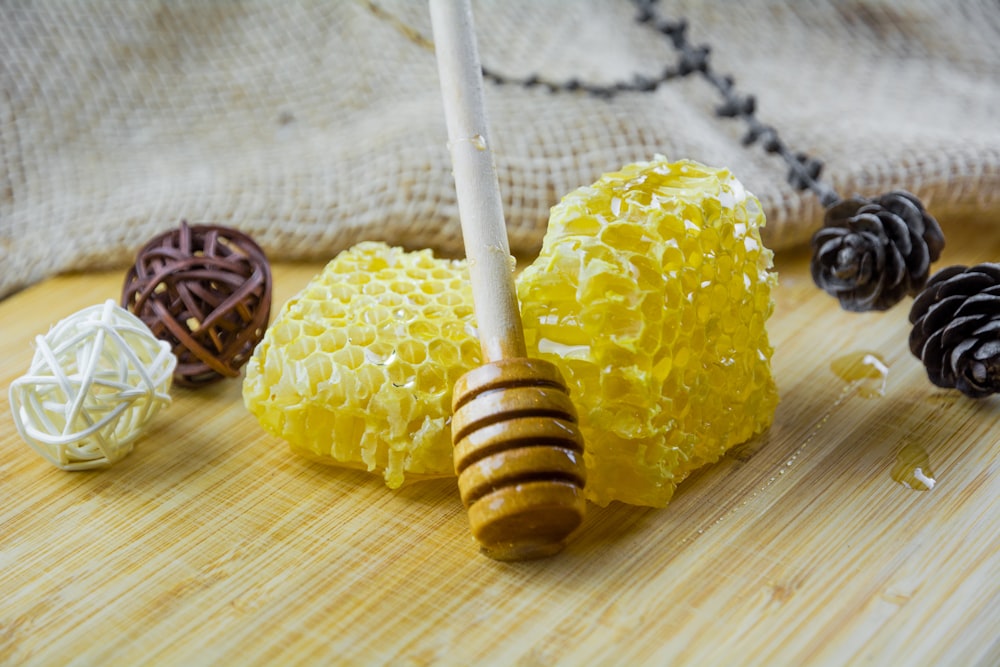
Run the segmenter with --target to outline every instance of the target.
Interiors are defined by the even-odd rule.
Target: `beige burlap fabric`
[[[128,265],[141,243],[185,219],[236,226],[260,241],[272,259],[325,259],[363,239],[456,253],[461,243],[427,8],[416,0],[139,1],[11,0],[0,3],[0,297],[59,271]],[[1000,201],[1000,5],[994,0],[660,0],[659,13],[689,18],[691,41],[711,43],[713,67],[735,77],[739,90],[757,95],[759,119],[776,127],[787,144],[825,160],[827,179],[843,195],[903,188],[916,192],[947,229],[948,216],[972,210],[995,216]],[[625,163],[660,153],[728,166],[761,200],[769,220],[767,241],[778,249],[807,239],[821,218],[819,203],[785,184],[785,165],[757,147],[741,147],[742,125],[712,116],[717,94],[695,76],[648,93],[632,93],[606,101],[583,95],[489,84],[486,99],[513,249],[528,256],[540,246],[549,207],[565,193]],[[481,0],[474,3],[483,63],[496,72],[605,83],[658,73],[677,58],[662,37],[633,21],[634,7],[623,0]]]

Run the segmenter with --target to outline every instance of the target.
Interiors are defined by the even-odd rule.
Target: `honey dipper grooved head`
[[[454,388],[452,431],[455,465],[461,497],[468,510],[472,532],[486,554],[500,560],[517,560],[551,555],[562,549],[565,539],[581,524],[585,511],[583,445],[575,411],[562,376],[554,365],[538,359],[505,359],[476,368],[459,379]]]

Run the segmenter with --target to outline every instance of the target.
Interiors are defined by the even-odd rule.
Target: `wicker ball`
[[[191,387],[204,385],[226,377],[237,377],[266,330],[270,314],[272,283],[270,266],[263,251],[249,236],[235,229],[213,225],[189,225],[182,220],[180,228],[157,236],[141,249],[124,282],[121,303],[145,322],[157,337],[169,343],[179,362],[173,380],[179,385]]]
[[[28,372],[10,385],[9,395],[15,427],[23,439],[49,462],[64,470],[80,470],[109,466],[122,458],[132,450],[133,444],[159,409],[170,402],[171,377],[176,361],[166,342],[157,339],[143,322],[108,299],[105,304],[86,308],[62,320],[46,334],[37,337],[35,353]]]

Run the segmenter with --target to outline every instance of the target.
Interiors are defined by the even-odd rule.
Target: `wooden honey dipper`
[[[456,473],[473,534],[487,555],[498,560],[519,560],[550,555],[562,550],[566,538],[581,524],[585,512],[583,442],[565,382],[557,368],[546,361],[527,358],[495,165],[490,147],[484,104],[482,73],[469,0],[430,0],[430,10],[460,215],[484,365],[465,374],[454,386],[452,432]]]

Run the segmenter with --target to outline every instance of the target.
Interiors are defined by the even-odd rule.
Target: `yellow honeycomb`
[[[757,202],[728,171],[658,159],[628,166],[570,194],[553,208],[541,255],[516,279],[529,354],[555,362],[568,382],[586,442],[587,497],[602,505],[614,500],[663,507],[682,478],[770,425],[777,401],[765,323],[772,311],[771,253],[761,244],[759,229],[765,222]],[[247,365],[244,401],[266,429],[288,441],[295,452],[320,461],[381,471],[389,487],[398,487],[406,476],[453,475],[449,423],[452,386],[463,373],[481,364],[466,263],[436,259],[427,251],[409,253],[377,243],[364,243],[338,256],[298,296],[286,304]]]
[[[243,387],[244,403],[268,431],[288,441],[293,451],[313,460],[382,472],[389,488],[402,485],[405,473],[417,476],[453,475],[450,435],[452,386],[464,372],[481,364],[480,350],[475,335],[471,290],[465,261],[435,259],[428,250],[411,253],[368,241],[340,254],[295,297],[286,303],[249,361]]]
[[[773,308],[770,292],[776,276],[770,272],[772,253],[763,246],[758,230],[765,222],[758,203],[729,172],[686,161],[672,164],[659,157],[652,162],[632,164],[570,194],[553,208],[540,257],[517,278],[528,349],[557,365],[564,374],[579,415],[586,446],[587,498],[602,505],[614,500],[661,507],[669,501],[677,484],[698,467],[717,460],[726,450],[770,426],[778,399],[770,368],[772,351],[764,325]]]

